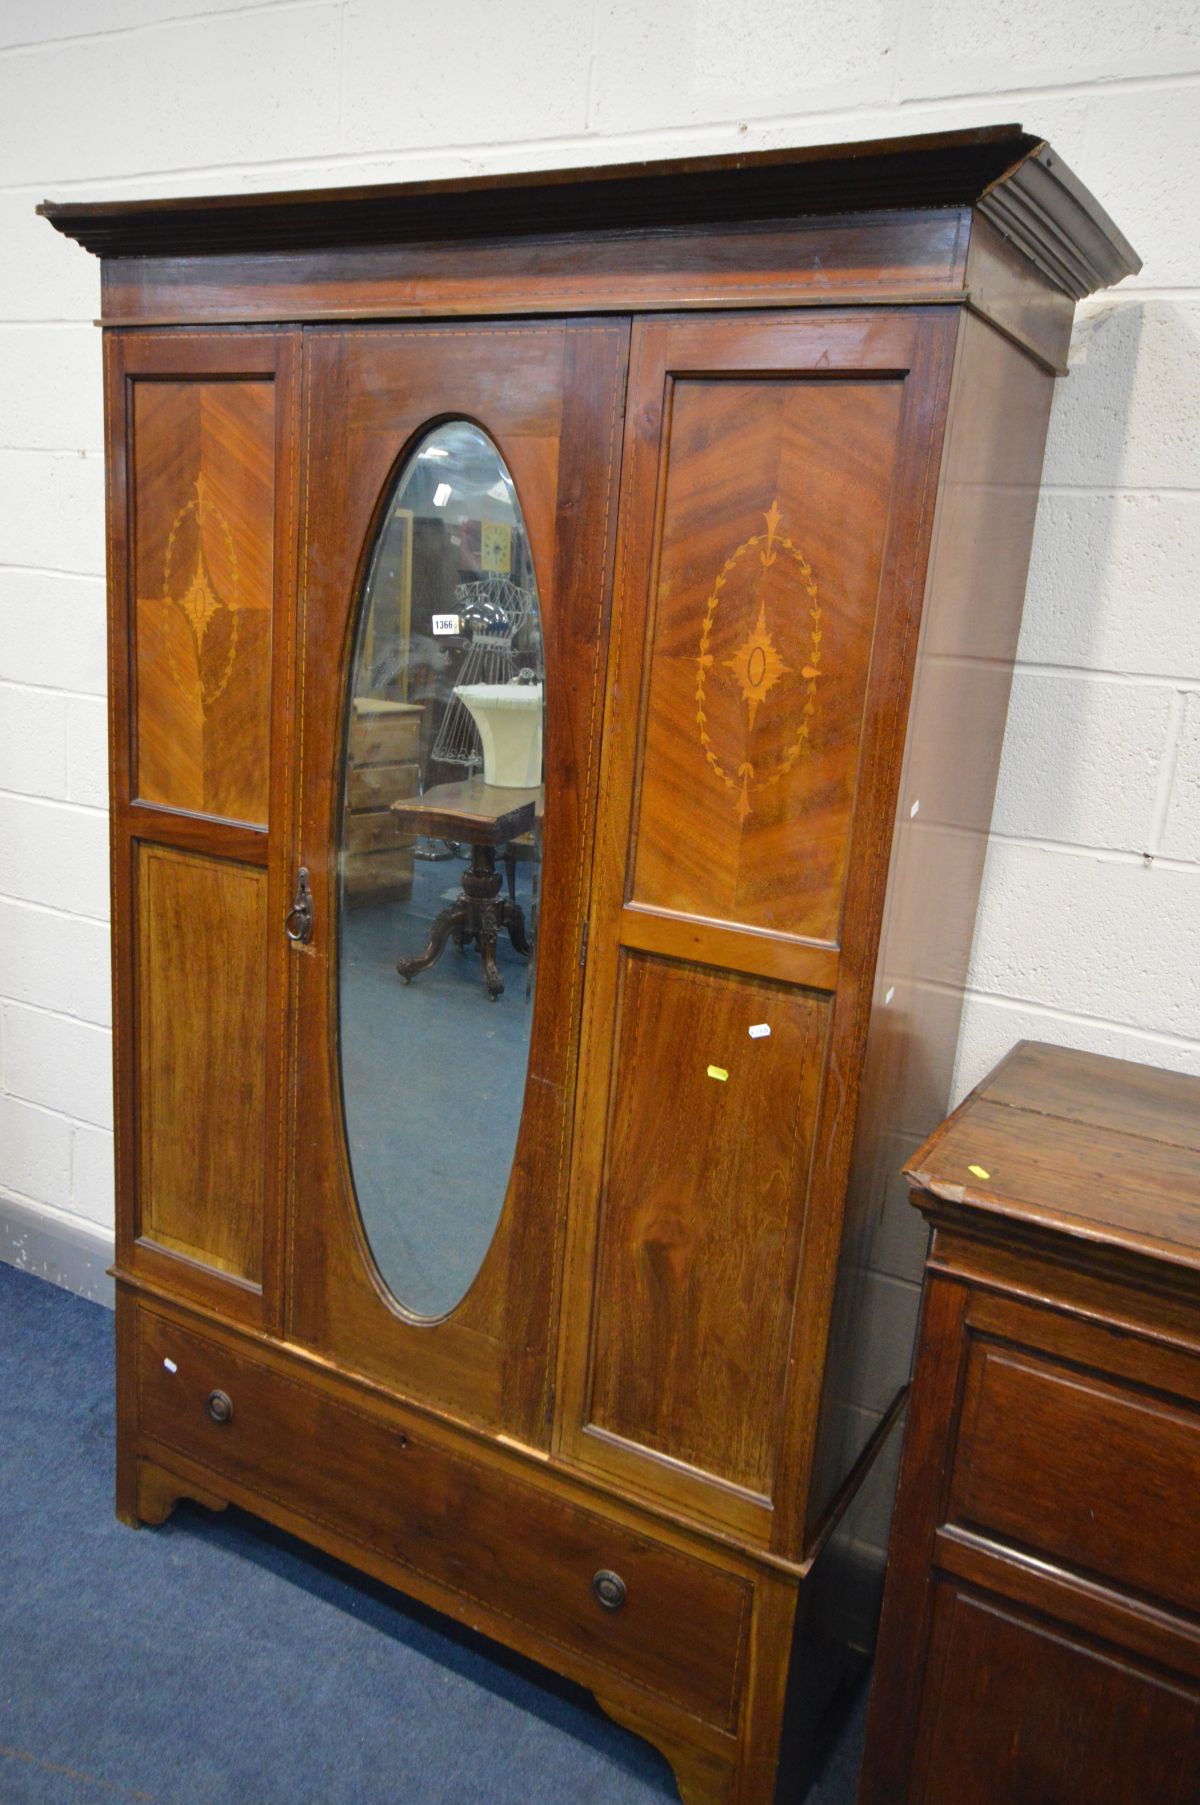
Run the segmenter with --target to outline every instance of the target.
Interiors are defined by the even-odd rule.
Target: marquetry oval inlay
[[[764,515],[765,528],[744,539],[726,559],[707,598],[696,660],[695,720],[707,765],[730,795],[741,821],[753,810],[755,796],[777,784],[810,747],[822,668],[822,611],[813,572],[803,552],[784,531],[777,500]],[[796,723],[781,747],[758,754],[754,728],[761,708],[787,711]],[[723,728],[714,725],[707,705],[710,683],[732,684],[743,705]]]
[[[237,655],[240,582],[236,544],[227,519],[212,498],[204,474],[198,476],[192,496],[176,514],[168,537],[162,582],[162,644],[174,681],[185,691],[198,690],[202,708],[210,711],[227,688]],[[212,533],[221,536],[227,573],[224,584],[214,578],[205,555],[205,538]],[[182,659],[178,619],[182,620],[191,657]]]

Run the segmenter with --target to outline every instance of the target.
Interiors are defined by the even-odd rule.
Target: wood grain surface
[[[139,935],[138,968],[139,1224],[141,1236],[219,1270],[259,1284],[262,1276],[262,1218],[269,1137],[266,1122],[267,998],[261,975],[267,952],[266,873],[257,868],[143,844],[138,851],[135,885]]]
[[[954,319],[933,311],[868,316],[834,309],[819,318],[769,314],[637,322],[634,332],[605,735],[606,786],[598,834],[561,1370],[561,1448],[583,1467],[794,1560],[802,1555],[804,1492],[813,1451],[835,1249],[898,777],[895,746],[907,693],[932,508],[929,480],[946,400]],[[739,1086],[752,1052],[762,1066],[756,1095]],[[668,1273],[685,1285],[687,1302],[663,1307]],[[687,1178],[674,1189],[659,1179],[670,1159]],[[728,1087],[705,1076],[709,1062],[731,1070]],[[772,1032],[756,1046],[747,1033],[756,1023]]]
[[[785,1275],[794,1270],[804,1223],[816,1108],[829,1024],[827,999],[719,972],[628,954],[622,962],[604,1209],[597,1254],[589,1427],[685,1464],[759,1496],[771,1496],[781,1423],[782,1360],[791,1313]],[[769,1025],[769,1037],[750,1039],[748,1030]]]
[[[430,1580],[522,1622],[601,1680],[606,1669],[726,1730],[733,1726],[744,1678],[744,1643],[753,1594],[744,1580],[614,1524],[602,1515],[551,1497],[460,1454],[457,1458],[428,1438],[418,1420],[399,1426],[278,1376],[268,1365],[146,1310],[139,1314],[138,1374],[142,1432],[168,1459],[181,1453],[227,1481],[272,1491],[300,1512],[422,1572]],[[595,1573],[615,1571],[627,1589],[619,1610],[605,1610],[592,1590]],[[233,1404],[229,1422],[214,1422],[206,1401],[219,1388]],[[703,1639],[691,1633],[696,1620],[707,1626]]]
[[[900,1118],[910,1147],[926,1131],[955,1027],[1028,546],[1049,390],[1076,294],[1137,265],[1116,228],[1044,145],[1013,127],[915,141],[340,192],[46,207],[58,229],[105,250],[118,1201],[118,1508],[125,1521],[162,1520],[177,1497],[240,1505],[593,1688],[608,1711],[665,1750],[687,1805],[768,1805],[785,1752],[785,1796],[808,1780],[781,1739],[790,1683],[812,1722],[870,1623],[849,1624],[832,1554],[852,1541],[849,1505],[869,1464],[836,1436],[816,1469],[822,1399],[841,1393],[856,1342],[833,1326],[834,1279],[865,1257],[875,1178]],[[354,1198],[343,1119],[338,1018],[339,857],[358,891],[383,903],[413,886],[412,829],[390,805],[412,797],[431,722],[409,701],[348,731],[351,648],[372,547],[406,460],[433,424],[460,418],[489,434],[518,493],[540,594],[548,698],[538,965],[522,1124],[493,1243],[464,1301],[436,1322],[408,1314],[376,1269]],[[1059,1200],[997,1236],[995,1196],[942,1188],[923,1343],[935,1402],[915,1411],[905,1482],[919,1516],[897,1624],[929,1639],[935,1594],[1003,1599],[1004,1626],[938,1609],[937,1649],[971,1660],[995,1627],[996,1672],[1073,1669],[1105,1711],[1127,1677],[1168,1798],[1170,1739],[1184,1732],[1175,1678],[1200,1651],[1152,1559],[1182,1533],[1168,1510],[1139,1546],[1135,1505],[1177,1484],[1195,1408],[1185,1255],[1131,1307],[1113,1302],[1133,1266],[1187,1240],[1187,1134],[1166,1135],[1159,1217],[1108,1222],[1084,1256],[1049,1253],[1044,1238],[1072,1227],[1142,1097],[1133,1085],[1095,1092],[1091,1160],[1075,1185],[1044,1149]],[[1061,1545],[1036,1547],[1040,1496],[1000,1482],[1041,1433],[1058,1435],[1059,1483],[1090,1487],[1089,1438],[1116,1442],[1143,1477],[1105,1510],[1064,1514]],[[964,1781],[948,1703],[926,1712],[894,1659],[885,1682],[889,1757]],[[977,1386],[981,1437],[948,1516],[946,1429],[961,1401],[963,1340],[1009,1350]],[[931,845],[903,825],[913,775],[940,808]],[[284,938],[302,866],[314,911],[307,939]],[[591,1583],[606,1568],[626,1582],[625,1603],[604,1612]],[[846,1195],[859,1120],[870,1182]],[[1004,1442],[1014,1394],[1027,1422]],[[414,542],[413,589],[432,574]],[[435,1127],[454,1157],[454,1114]]]
[[[1200,1585],[1195,1503],[1200,1461],[1200,1293],[1191,1267],[1200,1245],[1178,1202],[1178,1158],[1200,1158],[1194,1146],[1200,1079],[1063,1049],[1023,1042],[933,1136],[912,1163],[924,1177],[913,1199],[935,1222],[864,1758],[860,1805],[954,1805],[965,1796],[993,1805],[1029,1798],[1048,1805],[1192,1800],[1200,1786]],[[1125,1234],[1113,1244],[1106,1161],[1110,1158]],[[1162,1219],[1176,1221],[1169,1252],[1162,1249]]]
[[[236,381],[140,380],[132,386],[132,474],[137,497],[133,578],[136,588],[137,796],[173,808],[257,824],[267,822],[270,763],[269,725],[275,426],[273,383],[266,378]]]
[[[905,1169],[911,1182],[939,1198],[971,1207],[978,1222],[993,1213],[1009,1222],[1023,1221],[1033,1228],[1060,1229],[1126,1254],[1170,1262],[1200,1281],[1200,1079],[1031,1043],[1022,1043],[991,1084],[985,1084],[913,1157]]]
[[[975,925],[1018,642],[1053,380],[1032,358],[974,314],[967,314],[957,335],[928,576],[917,646],[860,1097],[855,1128],[809,1508],[809,1529],[815,1531],[855,1459],[909,1378],[920,1278],[928,1235],[910,1209],[899,1169],[949,1109]],[[890,1331],[874,1338],[871,1361],[862,1359],[862,1322],[885,1309]],[[1026,268],[1024,284],[1037,293],[1037,278]]]
[[[1088,1801],[1088,1805],[1133,1805],[1142,1800],[1181,1805],[1194,1796],[1200,1767],[1189,1751],[1200,1728],[1200,1700],[1158,1674],[1087,1638],[1066,1635],[996,1601],[948,1583],[938,1588],[930,1653],[941,1683],[926,1699],[913,1791],[892,1799],[970,1801],[975,1805],[1013,1805],[1013,1801]]]
[[[746,379],[673,377],[667,400],[669,431],[660,478],[665,490],[653,569],[644,734],[633,827],[632,903],[830,944],[839,939],[849,833],[903,392],[900,380]]]
[[[292,680],[297,508],[297,339],[286,332],[111,335],[106,339],[106,431],[109,473],[110,754],[118,1260],[126,1270],[222,1306],[239,1322],[278,1321],[288,966],[282,924],[295,880],[291,839]],[[129,1473],[128,1436],[121,1430],[121,1471]]]

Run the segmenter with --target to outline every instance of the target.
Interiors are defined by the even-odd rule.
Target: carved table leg
[[[395,967],[405,983],[437,962],[449,937],[461,952],[472,939],[480,951],[483,981],[490,999],[496,1001],[506,988],[495,959],[498,933],[506,929],[517,952],[528,957],[530,952],[522,908],[509,897],[501,897],[502,879],[497,871],[495,849],[487,844],[473,844],[471,864],[462,874],[462,891],[457,900],[439,913],[433,923],[427,948],[421,955],[400,957]]]
[[[483,978],[490,1000],[496,1001],[505,989],[504,981],[497,967],[495,957],[499,926],[497,909],[494,903],[487,901],[478,905],[478,939],[481,957]]]
[[[433,923],[427,948],[421,955],[400,958],[395,967],[406,984],[418,973],[428,969],[439,959],[450,934],[461,929],[465,933],[469,925],[470,908],[466,898],[461,897],[440,912]]]
[[[520,954],[526,957],[532,955],[525,927],[524,911],[515,900],[503,899],[501,906],[502,910],[502,924],[507,931],[514,949]]]
[[[485,844],[472,844],[472,863],[462,876],[463,893],[470,913],[470,921],[481,955],[483,980],[490,999],[494,1001],[502,994],[505,987],[495,961],[496,942],[502,916],[497,901],[502,885],[502,879],[496,868],[495,848]]]

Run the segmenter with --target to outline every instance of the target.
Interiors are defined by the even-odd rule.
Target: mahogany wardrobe
[[[1063,373],[1075,301],[1139,267],[1130,246],[1048,145],[1012,126],[883,143],[387,187],[42,207],[51,224],[101,256],[107,411],[118,1230],[118,1512],[129,1524],[160,1522],[179,1498],[242,1506],[591,1688],[607,1712],[666,1752],[687,1805],[758,1805],[799,1786],[822,1719],[871,1645],[922,1260],[894,1172],[945,1113],[1055,376]]]

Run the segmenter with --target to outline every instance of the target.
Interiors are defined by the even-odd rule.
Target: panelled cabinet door
[[[1009,1805],[1013,1801],[1085,1799],[1092,1805],[1129,1805],[1139,1800],[1185,1805],[1200,1788],[1200,1707],[1194,1687],[1082,1632],[943,1578],[933,1585],[932,1617],[914,1765],[908,1787],[895,1775],[893,1797],[917,1805],[953,1805],[967,1797],[981,1805]]]
[[[290,1333],[341,1364],[459,1417],[538,1445],[549,1439],[551,1329],[557,1298],[583,976],[580,953],[587,904],[628,324],[582,320],[521,325],[424,325],[310,332],[306,340],[307,498],[300,634],[300,853],[313,899],[312,937],[297,945],[297,1100],[289,1298]]]
[[[643,321],[634,328],[606,721],[604,806],[598,830],[562,1364],[561,1446],[570,1459],[695,1517],[793,1554],[798,1536],[795,1508],[821,1380],[823,1274],[836,1251],[855,1058],[873,973],[878,890],[886,870],[898,760],[892,751],[907,691],[953,325],[937,315],[892,313]]]
[[[290,878],[287,752],[297,489],[298,333],[215,331],[116,336],[108,344],[108,400],[113,460],[109,514],[112,590],[114,960],[118,1015],[117,1154],[124,1206],[118,1259],[125,1268],[249,1321],[270,1323],[276,1318],[286,980],[282,923]]]

